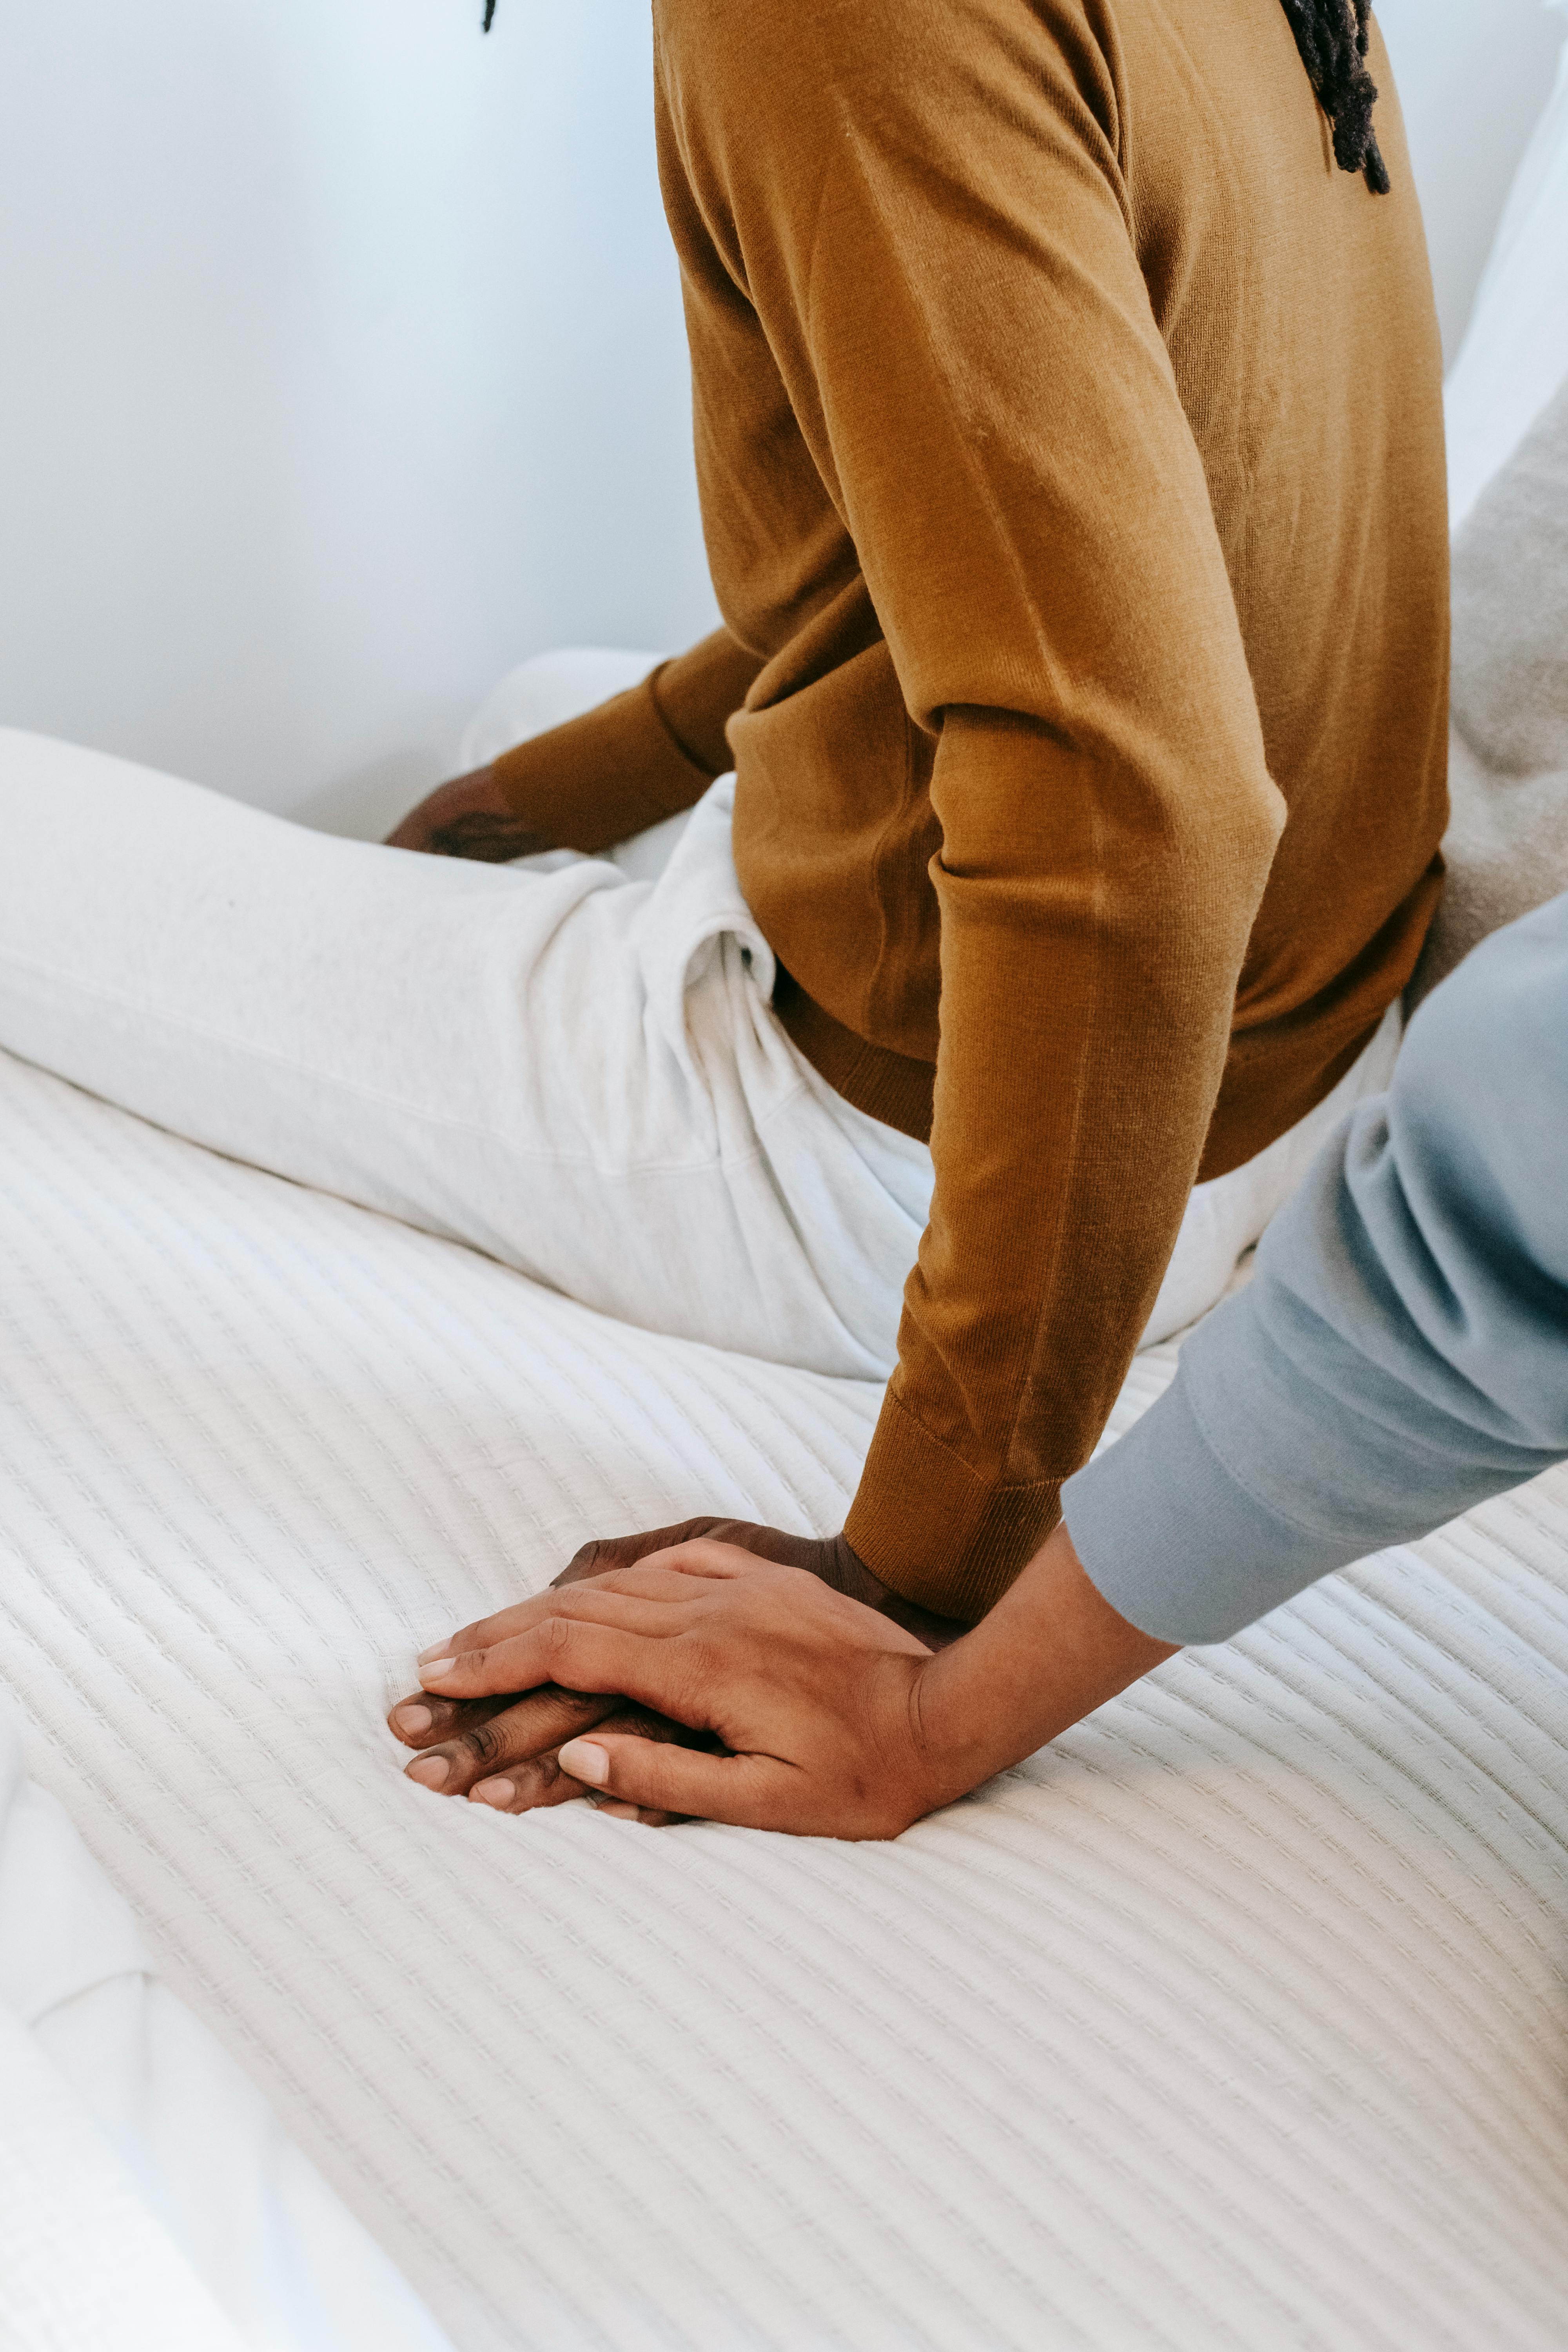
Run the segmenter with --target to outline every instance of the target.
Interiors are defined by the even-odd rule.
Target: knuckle
[[[488,1724],[475,1727],[465,1734],[456,1744],[468,1759],[482,1766],[500,1760],[504,1751],[503,1741],[493,1727]]]
[[[614,1696],[560,1690],[561,1704],[554,1712],[553,1719],[560,1727],[558,1736],[563,1739],[603,1722],[617,1705]]]
[[[616,1728],[655,1745],[683,1744],[689,1737],[681,1725],[651,1709],[638,1706],[628,1709],[624,1717],[617,1720]]]
[[[516,1792],[511,1811],[526,1811],[550,1800],[558,1790],[564,1778],[552,1754],[533,1759],[513,1768],[511,1776]]]
[[[597,1572],[597,1557],[601,1548],[596,1539],[583,1546],[574,1553],[565,1568],[552,1581],[551,1590],[558,1590],[564,1586],[583,1580]]]

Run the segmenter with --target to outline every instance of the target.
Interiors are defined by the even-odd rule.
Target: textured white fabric
[[[85,1848],[58,1800],[26,1780],[11,1709],[0,1704],[0,2347],[10,2347],[6,2312],[39,2309],[22,2276],[63,2277],[68,2315],[37,2339],[76,2352],[179,2343],[182,2309],[198,2336],[237,2352],[352,2352],[370,2341],[382,2352],[447,2352],[444,2338],[388,2260],[284,2134],[266,2102],[208,2029],[160,1981],[128,1906]],[[175,2314],[162,2335],[148,2266],[170,2279]],[[34,2161],[33,2140],[40,2128],[57,2156]],[[18,2207],[12,2175],[20,2167],[30,2183]],[[83,2305],[76,2280],[91,2281],[91,2304]],[[62,2289],[52,2285],[40,2308],[47,2313]]]
[[[1226,1649],[1181,1658],[1037,1759],[882,1849],[693,1827],[658,1833],[573,1807],[518,1821],[420,1793],[381,1722],[417,1645],[547,1578],[579,1540],[711,1505],[805,1528],[836,1525],[878,1406],[876,1387],[773,1368],[611,1324],[460,1248],[195,1150],[14,1062],[0,1061],[0,1629],[41,1779],[55,1785],[154,1938],[161,1965],[273,2098],[289,2126],[412,2277],[463,2351],[694,2352],[1559,2352],[1568,2294],[1563,1720],[1568,1717],[1568,1480],[1559,1475],[1428,1541],[1334,1579]],[[1139,1359],[1118,1426],[1167,1376],[1170,1350]]]

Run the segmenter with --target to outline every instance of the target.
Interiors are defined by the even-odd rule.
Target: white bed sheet
[[[1332,1580],[1222,1652],[1189,1654],[1037,1759],[889,1847],[858,1848],[692,1826],[658,1833],[574,1807],[518,1822],[425,1795],[405,1781],[381,1717],[416,1645],[546,1578],[580,1538],[713,1505],[816,1528],[836,1524],[876,1412],[875,1391],[757,1365],[610,1325],[459,1249],[201,1152],[0,1056],[0,1623],[35,1766],[140,1914],[166,1977],[215,2028],[467,2352],[521,2347],[1199,2352],[1558,2352],[1568,2300],[1568,2105],[1563,2098],[1568,1928],[1568,1479],[1559,1474],[1432,1538]],[[1118,1426],[1169,1377],[1168,1349],[1136,1365]]]
[[[71,2086],[13,2011],[0,2001],[0,2343],[6,2352],[243,2352],[242,2343],[147,2207]]]
[[[59,1801],[26,1780],[10,1707],[0,1703],[0,2347],[11,2352],[451,2352],[389,2259],[284,2134],[268,2104],[210,2030],[160,1980],[129,1906],[83,1845]]]

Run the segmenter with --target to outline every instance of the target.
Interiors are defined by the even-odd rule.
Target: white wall
[[[0,719],[105,746],[277,807],[408,802],[447,771],[464,712],[509,662],[550,642],[684,643],[712,614],[696,519],[678,289],[657,199],[649,131],[647,0],[500,0],[495,34],[479,37],[479,0],[4,0],[0,27]],[[1452,349],[1508,180],[1564,27],[1531,0],[1384,0],[1382,14],[1401,78]]]
[[[653,176],[647,0],[501,0],[492,37],[481,40],[477,0],[9,0],[0,28],[0,719],[109,747],[276,807],[368,774],[416,791],[446,770],[461,718],[502,667],[552,641],[682,642],[712,624],[689,453],[689,390],[677,282]]]
[[[1568,26],[1559,12],[1568,0],[1377,0],[1376,11],[1394,67],[1426,218],[1447,358],[1456,357],[1487,254],[1519,157],[1549,94]]]

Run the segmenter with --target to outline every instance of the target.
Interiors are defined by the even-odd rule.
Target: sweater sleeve
[[[1424,1004],[1413,1024],[1388,1096],[1363,1106],[1325,1149],[1303,1190],[1265,1235],[1252,1284],[1186,1343],[1173,1386],[1123,1439],[1067,1485],[1063,1504],[1075,1545],[1093,1581],[1122,1616],[1157,1637],[1180,1643],[1219,1641],[1330,1570],[1393,1542],[1410,1540],[1568,1455],[1568,896],[1486,942]]]
[[[742,11],[703,0],[708,41],[684,78],[665,68],[667,194],[688,254],[706,236],[714,257],[701,299],[751,304],[819,476],[852,541],[911,719],[933,740],[942,1003],[932,1130],[933,1209],[906,1293],[897,1366],[847,1523],[848,1539],[885,1583],[935,1610],[977,1617],[1005,1587],[1056,1519],[1060,1482],[1088,1458],[1117,1393],[1172,1251],[1221,1080],[1243,953],[1282,824],[1206,482],[1135,251],[1122,169],[1116,74],[1089,6],[944,0],[941,14],[910,0],[750,0]]]
[[[509,803],[540,839],[552,846],[595,854],[693,804],[730,763],[724,728],[740,707],[763,663],[722,628],[683,655],[663,664],[636,686],[578,718],[524,741],[495,761],[493,772]]]

